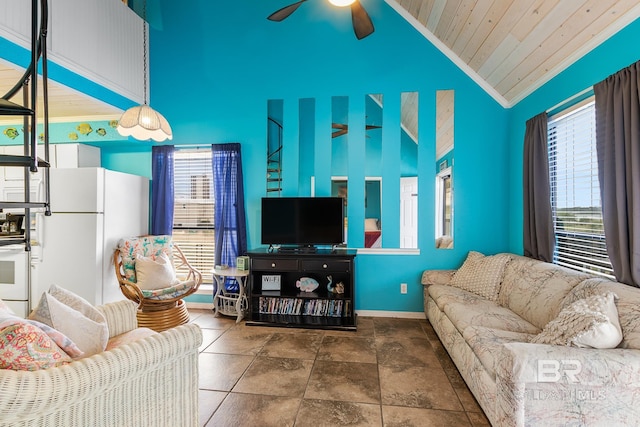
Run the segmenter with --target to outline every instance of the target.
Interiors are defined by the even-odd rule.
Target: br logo
[[[582,368],[581,362],[578,360],[563,360],[543,359],[539,359],[537,369],[537,382],[558,382],[564,377],[566,377],[568,382],[573,383],[578,383],[577,375],[581,372]]]

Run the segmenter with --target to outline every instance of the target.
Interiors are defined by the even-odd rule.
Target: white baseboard
[[[356,310],[356,312],[359,316],[368,317],[382,317],[395,318],[418,319],[426,319],[426,316],[424,312],[414,312],[394,311],[372,310]]]
[[[212,310],[213,308],[213,304],[211,303],[193,302],[185,301],[187,306],[187,309],[208,309]]]

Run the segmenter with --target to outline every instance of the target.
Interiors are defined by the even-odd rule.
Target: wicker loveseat
[[[202,333],[197,325],[187,324],[121,345],[86,358],[77,360],[63,366],[34,371],[0,370],[0,426],[127,426],[196,426],[198,422],[198,349],[202,341]],[[136,304],[130,301],[121,301],[98,307],[107,319],[110,340],[137,328]]]

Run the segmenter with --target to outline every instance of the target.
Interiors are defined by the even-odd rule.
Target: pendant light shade
[[[146,105],[140,105],[130,108],[124,112],[119,121],[117,130],[121,136],[131,136],[136,139],[141,140],[147,140],[151,139],[158,142],[168,139],[172,140],[172,130],[167,120],[161,114],[145,104]]]
[[[148,29],[146,21],[146,0],[143,3],[142,27],[143,43],[143,64],[144,104],[127,109],[122,115],[116,128],[119,134],[123,136],[131,136],[138,140],[151,140],[161,142],[167,139],[172,140],[172,131],[168,122],[164,116],[147,105],[148,98],[147,83],[147,55],[148,51],[147,38],[147,33]]]
[[[329,0],[330,3],[336,6],[340,7],[344,7],[349,6],[356,1],[354,0]]]

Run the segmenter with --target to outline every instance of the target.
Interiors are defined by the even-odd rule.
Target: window
[[[208,273],[214,266],[214,252],[215,248],[214,233],[214,204],[211,149],[184,149],[175,151],[174,158],[174,186],[175,190],[173,230],[173,238],[193,266],[203,273],[203,282],[212,281],[211,277]]]
[[[452,186],[452,170],[450,167],[441,171],[436,177],[436,238],[444,236],[452,236],[452,195],[453,191]]]
[[[559,265],[612,278],[613,272],[607,253],[603,226],[598,174],[595,121],[595,106],[593,97],[550,118],[548,124],[548,146],[552,211],[556,241],[553,262]]]

